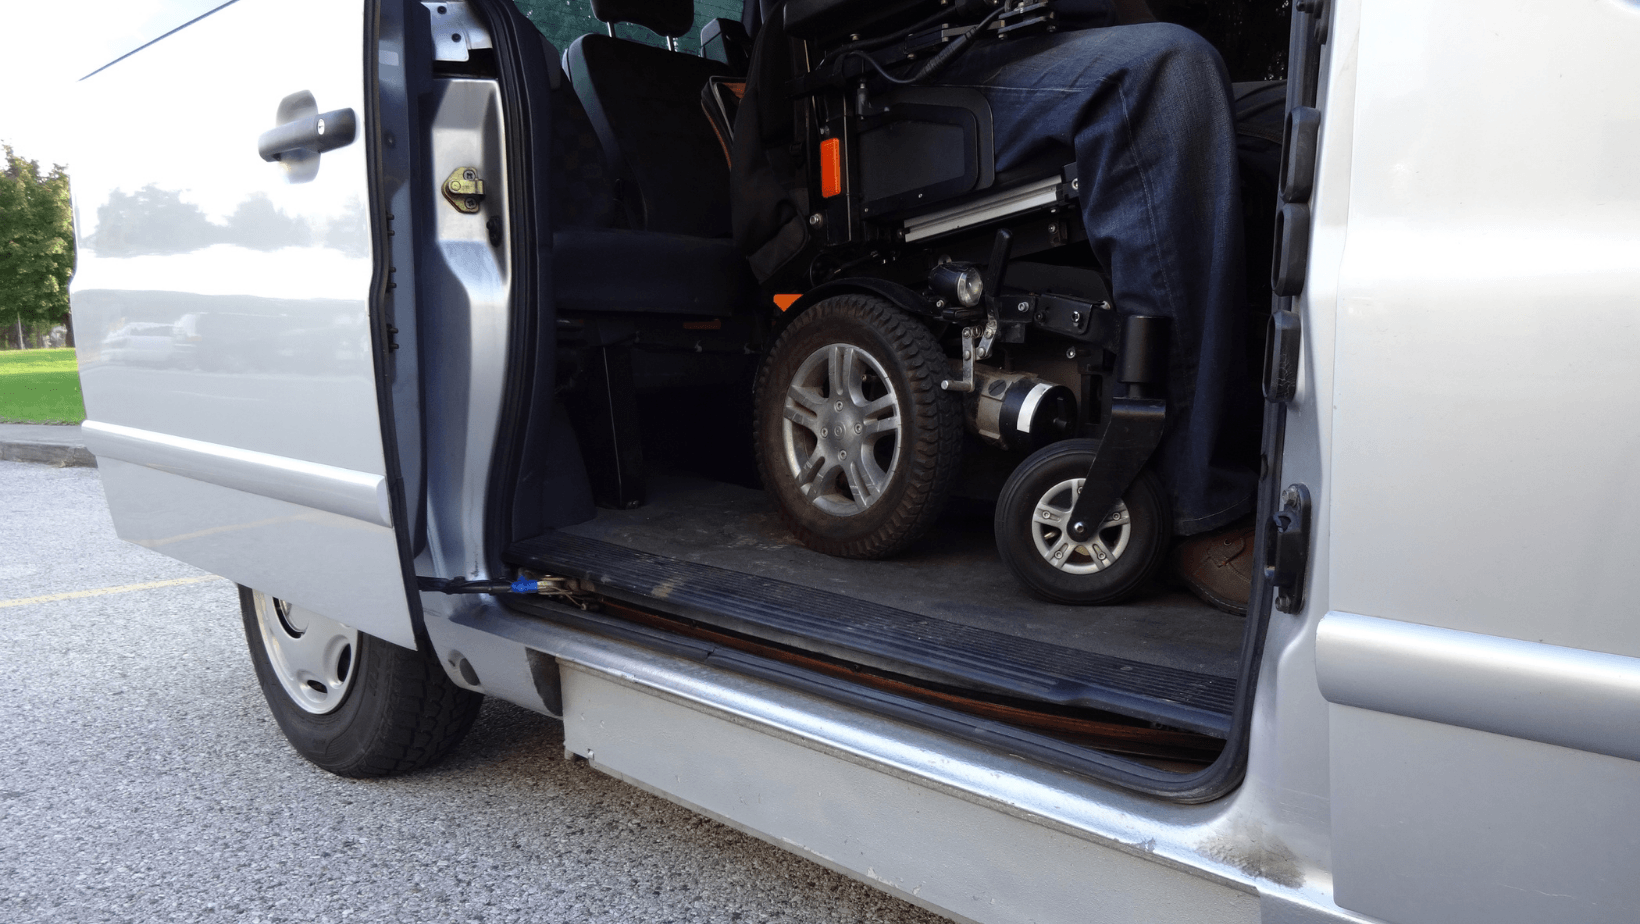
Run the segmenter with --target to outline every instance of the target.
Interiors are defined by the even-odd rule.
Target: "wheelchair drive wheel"
[[[1162,565],[1171,533],[1171,519],[1166,494],[1158,480],[1147,470],[1141,472],[1097,530],[1082,543],[1074,542],[1066,532],[1067,521],[1089,469],[1097,442],[1075,438],[1053,444],[1031,455],[1014,471],[999,497],[994,525],[998,551],[1014,575],[1036,595],[1056,603],[1089,605],[1117,603],[1135,593]]]
[[[827,554],[850,558],[883,558],[901,550],[927,530],[940,513],[959,470],[963,437],[962,407],[957,396],[938,387],[949,373],[947,357],[926,326],[878,297],[848,293],[821,301],[796,318],[774,343],[760,370],[757,383],[754,434],[760,476],[793,533],[804,545]]]

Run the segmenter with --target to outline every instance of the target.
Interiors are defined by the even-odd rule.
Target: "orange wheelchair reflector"
[[[841,158],[841,140],[837,138],[830,138],[822,141],[820,145],[821,193],[825,199],[842,193]]]

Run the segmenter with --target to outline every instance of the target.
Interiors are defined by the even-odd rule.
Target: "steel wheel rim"
[[[1078,543],[1070,538],[1065,528],[1085,479],[1075,478],[1060,482],[1044,493],[1037,502],[1032,514],[1031,535],[1037,551],[1050,566],[1070,574],[1092,574],[1112,567],[1126,550],[1132,535],[1132,517],[1124,502],[1118,501],[1117,505],[1086,541]]]
[[[357,673],[358,632],[329,618],[259,592],[254,592],[255,609],[264,647],[274,673],[289,696],[302,710],[315,714],[326,714],[340,707]]]
[[[900,400],[884,367],[868,351],[850,344],[837,343],[819,347],[802,362],[789,383],[783,406],[783,445],[789,472],[803,497],[819,509],[834,516],[852,516],[867,510],[883,497],[896,473],[902,450]]]

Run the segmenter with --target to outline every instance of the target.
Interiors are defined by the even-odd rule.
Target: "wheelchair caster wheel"
[[[1085,480],[1097,443],[1091,440],[1077,439],[1055,443],[1029,456],[1012,474],[999,497],[994,524],[998,552],[1017,579],[1036,595],[1055,603],[1089,605],[1117,603],[1133,594],[1157,572],[1164,560],[1171,533],[1171,519],[1166,493],[1150,471],[1142,471],[1098,529],[1083,542],[1075,542],[1066,532],[1067,519]]]
[[[942,348],[925,325],[878,297],[852,294],[828,298],[800,314],[774,343],[758,375],[754,435],[760,476],[793,533],[806,546],[837,557],[872,559],[893,555],[924,533],[940,514],[960,467],[963,435],[962,410],[958,397],[937,387],[950,368]]]

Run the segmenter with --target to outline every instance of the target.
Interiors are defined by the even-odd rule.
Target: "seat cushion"
[[[754,304],[757,288],[745,260],[731,240],[627,230],[568,229],[554,233],[553,284],[558,313],[593,312],[638,312],[726,317]]]
[[[730,236],[729,175],[722,148],[701,105],[701,92],[709,77],[729,75],[729,67],[719,62],[607,36],[585,35],[572,44],[565,57],[569,76],[621,185],[619,192],[634,229],[717,238]]]

